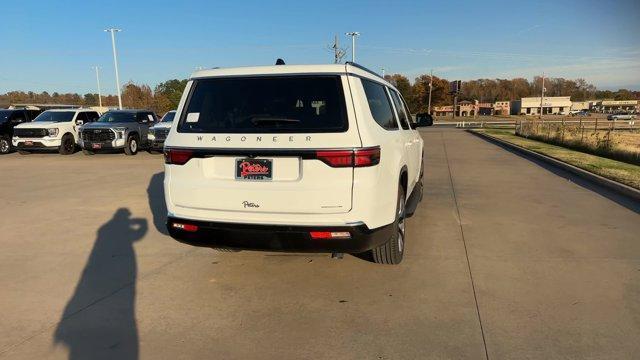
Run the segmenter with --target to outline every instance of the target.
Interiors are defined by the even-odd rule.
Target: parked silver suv
[[[83,126],[81,131],[80,144],[85,154],[92,155],[95,151],[124,149],[125,155],[135,155],[139,150],[148,148],[150,144],[148,137],[149,127],[153,125],[157,120],[156,116],[153,112],[146,110],[114,110],[106,113],[99,118],[96,122]]]

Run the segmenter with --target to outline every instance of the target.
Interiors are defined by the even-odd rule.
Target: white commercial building
[[[586,101],[576,101],[572,102],[571,109],[573,111],[589,111],[593,109],[597,102],[596,100],[588,100]]]
[[[542,113],[551,115],[554,114],[568,114],[571,108],[572,104],[569,96],[564,96],[560,97],[544,97],[541,102],[541,97],[530,97],[522,98],[521,100],[512,102],[511,112],[515,115],[539,115],[541,106],[542,106]]]

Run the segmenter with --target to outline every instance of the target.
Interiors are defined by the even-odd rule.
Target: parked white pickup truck
[[[66,155],[74,153],[77,147],[79,136],[79,127],[87,123],[97,120],[100,116],[98,112],[90,109],[52,109],[44,112],[39,115],[32,121],[15,126],[12,141],[13,146],[16,147],[21,154],[28,154],[34,150],[56,150],[61,154]]]

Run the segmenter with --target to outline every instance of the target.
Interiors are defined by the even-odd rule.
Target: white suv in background
[[[194,73],[188,82],[170,132],[165,142],[165,196],[168,212],[167,228],[173,238],[189,244],[209,247],[304,252],[359,253],[370,251],[375,262],[395,265],[402,260],[405,249],[405,219],[411,216],[422,197],[423,141],[404,101],[397,90],[380,76],[354,63],[331,65],[284,65],[205,70]]]
[[[56,150],[61,154],[66,155],[74,153],[79,140],[79,128],[84,124],[96,121],[100,116],[99,112],[89,109],[55,109],[45,111],[40,114],[31,122],[21,124],[16,126],[13,133],[12,143],[18,150],[21,154],[27,154],[34,150]]]
[[[173,121],[175,117],[176,111],[172,110],[166,113],[159,122],[149,128],[148,139],[150,143],[149,148],[150,153],[155,151],[161,152],[164,146],[164,142],[170,130]]]

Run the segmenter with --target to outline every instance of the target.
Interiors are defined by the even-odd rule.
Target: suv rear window
[[[178,128],[178,132],[205,133],[298,133],[345,132],[348,128],[344,95],[340,76],[265,76],[263,77],[246,77],[203,79],[194,81],[186,110],[182,115]]]

